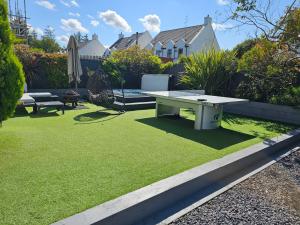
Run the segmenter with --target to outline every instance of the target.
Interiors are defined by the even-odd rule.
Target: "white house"
[[[94,34],[92,36],[92,40],[86,40],[78,43],[79,45],[79,52],[80,58],[85,59],[98,59],[102,57],[106,49],[100,41],[99,42],[98,35]]]
[[[143,50],[149,43],[151,43],[152,38],[151,34],[147,31],[144,31],[146,32],[132,34],[132,35],[128,37],[124,37],[124,36],[122,33],[120,34],[118,39],[115,43],[110,46],[110,52],[112,52],[118,50],[122,50],[127,49],[135,45],[139,45]]]
[[[207,50],[213,48],[219,50],[220,48],[213,29],[212,24],[212,18],[208,16],[204,18],[204,24],[188,27],[170,30],[160,32],[146,47],[146,49],[152,50],[154,54],[161,57],[172,58],[173,60],[177,60],[181,54],[188,56],[193,53]]]

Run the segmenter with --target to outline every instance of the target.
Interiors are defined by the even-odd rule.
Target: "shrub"
[[[300,87],[291,87],[293,88],[289,88],[286,92],[279,96],[274,96],[270,99],[270,103],[274,104],[285,105],[296,106],[300,106]]]
[[[254,47],[258,41],[257,39],[250,39],[246,40],[236,46],[233,50],[236,54],[236,56],[238,59],[242,58],[243,55]]]
[[[111,56],[105,60],[104,64],[104,68],[105,72],[109,74],[113,77],[115,81],[119,82],[121,80],[125,80],[125,88],[140,88],[141,78],[142,74],[147,73],[161,73],[161,59],[153,54],[149,50],[142,49],[138,46],[134,46],[128,49],[113,52]]]
[[[172,62],[168,62],[166,63],[162,63],[161,66],[161,73],[165,74],[166,72],[167,74],[167,70],[168,71],[176,64]]]
[[[15,45],[15,51],[18,57],[22,63],[26,77],[27,84],[31,88],[65,88],[69,87],[67,71],[67,57],[65,54],[51,53],[46,53],[38,49],[31,48],[27,45]]]
[[[288,52],[283,49],[280,49],[276,43],[272,43],[266,40],[261,40],[258,44],[249,51],[245,53],[239,62],[238,68],[244,75],[244,79],[240,84],[237,91],[237,96],[247,98],[251,100],[265,102],[270,102],[274,96],[281,96],[285,94],[289,88],[295,84],[297,71],[294,60],[289,62],[289,59],[293,57],[292,53]]]
[[[13,38],[12,34],[10,30],[9,23],[7,16],[8,15],[6,1],[0,0],[0,123],[4,120],[8,118],[14,111],[18,100],[22,96],[24,83],[24,76],[21,65],[16,56],[14,55],[12,45]]]
[[[211,50],[194,54],[182,60],[184,62],[185,70],[185,75],[183,75],[181,79],[181,83],[191,88],[196,89],[203,89],[209,94],[215,94],[226,95],[228,87],[228,83],[230,80],[232,75],[235,74],[237,65],[236,62],[235,57],[233,52],[225,51],[217,51],[211,48]]]

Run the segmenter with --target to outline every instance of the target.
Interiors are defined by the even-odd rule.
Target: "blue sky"
[[[89,34],[89,38],[94,33],[98,34],[100,41],[106,46],[108,46],[117,40],[118,34],[122,31],[126,36],[136,32],[143,32],[146,28],[150,30],[153,38],[159,30],[165,30],[187,26],[202,24],[205,16],[210,15],[213,19],[216,29],[216,33],[220,46],[224,49],[230,49],[253,34],[253,30],[249,28],[244,28],[241,30],[223,29],[233,25],[233,23],[222,24],[228,8],[227,0],[150,0],[152,1],[144,0],[27,0],[27,13],[30,18],[29,24],[41,34],[43,29],[48,26],[54,28],[57,39],[64,46],[68,36],[77,31]],[[289,0],[278,0],[278,7],[282,6]]]

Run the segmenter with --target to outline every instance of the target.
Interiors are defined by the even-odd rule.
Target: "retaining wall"
[[[264,119],[282,122],[300,125],[300,108],[293,107],[289,106],[277,105],[265,103],[255,102],[251,102],[247,103],[238,104],[230,105],[225,105],[224,108],[224,112],[247,116]]]

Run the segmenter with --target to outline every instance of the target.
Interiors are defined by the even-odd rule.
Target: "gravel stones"
[[[184,224],[239,224],[295,224],[300,225],[300,150],[286,157],[257,174],[220,195],[203,205],[193,210],[187,214],[173,222],[171,225]]]

